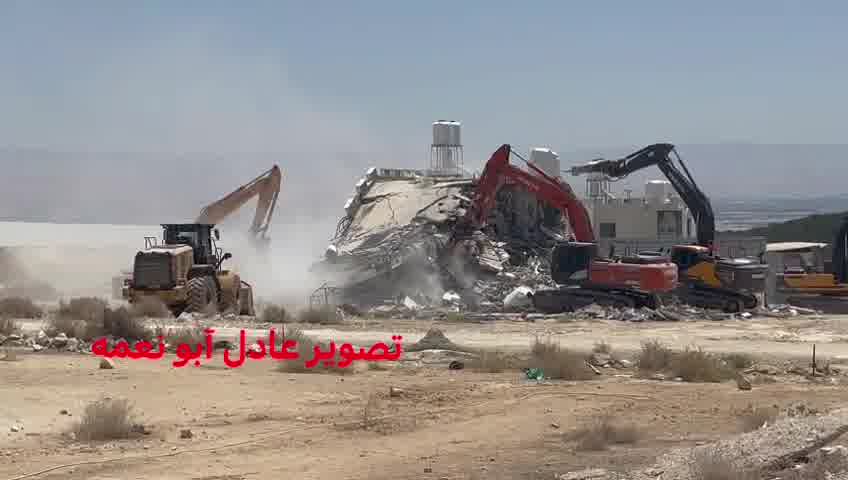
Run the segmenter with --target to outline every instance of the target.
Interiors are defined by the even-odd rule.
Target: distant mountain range
[[[341,215],[345,200],[351,195],[355,183],[369,166],[421,168],[420,152],[406,158],[378,159],[366,153],[301,152],[227,155],[54,152],[34,149],[0,148],[0,220],[39,221],[78,223],[156,224],[173,220],[193,220],[203,205],[217,199],[278,163],[284,174],[280,203],[275,213],[275,223],[291,225],[306,222],[330,223]],[[713,145],[679,145],[678,149],[701,187],[710,195],[718,215],[719,227],[738,228],[799,217],[812,213],[848,210],[848,193],[844,184],[848,175],[848,145],[779,145],[717,144]],[[588,149],[561,154],[563,169],[601,156],[612,158],[625,155],[641,147],[630,148]],[[645,181],[662,177],[655,168],[634,175],[615,188],[632,187],[635,196],[641,195]],[[566,176],[579,193],[586,179]],[[238,213],[241,222],[252,214],[249,206]]]

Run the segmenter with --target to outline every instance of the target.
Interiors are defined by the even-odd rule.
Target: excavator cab
[[[556,245],[552,250],[551,265],[552,280],[558,284],[563,285],[578,284],[588,280],[592,261],[597,255],[597,244],[593,243],[579,242],[564,242]]]

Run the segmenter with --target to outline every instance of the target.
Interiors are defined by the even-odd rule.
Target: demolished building
[[[459,256],[447,254],[447,248],[456,225],[470,207],[478,179],[464,171],[461,162],[462,149],[458,122],[440,121],[434,123],[430,170],[370,168],[356,184],[354,194],[345,204],[344,213],[323,259],[311,270],[326,281],[336,294],[335,302],[369,306],[408,299],[417,304],[430,305],[445,302],[462,303],[469,308],[501,308],[504,296],[517,286],[530,282],[537,286],[551,286],[546,260],[555,242],[566,239],[567,229],[562,214],[517,185],[507,182],[497,193],[496,202],[484,231],[475,231],[463,240]],[[545,169],[557,168],[551,160],[557,154],[547,149],[535,149],[530,159]]]

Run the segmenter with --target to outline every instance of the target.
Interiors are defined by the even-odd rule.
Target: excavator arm
[[[566,214],[575,238],[579,242],[595,242],[589,214],[582,202],[578,199],[569,185],[548,175],[529,162],[527,164],[538,176],[511,165],[509,161],[512,150],[510,145],[504,144],[494,152],[484,169],[479,179],[471,207],[467,212],[463,223],[474,228],[479,228],[485,225],[487,219],[496,202],[496,193],[507,181],[511,180],[519,184],[537,197]]]
[[[219,200],[204,207],[197,218],[195,223],[217,224],[240,208],[252,198],[258,196],[256,211],[250,228],[250,232],[253,238],[265,242],[269,241],[266,236],[275,207],[280,189],[282,176],[280,168],[276,164],[272,168]]]
[[[674,144],[653,144],[618,160],[601,160],[571,168],[572,175],[599,172],[613,179],[623,178],[636,171],[652,166],[657,166],[670,182],[696,219],[698,244],[711,248],[715,240],[715,216],[709,199],[697,185],[683,161],[677,153]],[[677,162],[671,157],[672,152]]]

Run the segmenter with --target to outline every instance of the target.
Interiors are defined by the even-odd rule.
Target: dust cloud
[[[271,249],[264,257],[251,249],[244,218],[252,216],[252,201],[221,224],[222,246],[233,254],[230,267],[239,270],[260,297],[304,303],[310,292],[324,280],[310,276],[308,266],[322,255],[355,182],[369,165],[392,166],[391,158],[414,158],[402,153],[412,151],[377,134],[363,114],[347,111],[335,98],[311,96],[297,85],[279,51],[233,51],[217,25],[200,23],[176,25],[174,30],[115,44],[96,55],[79,56],[72,66],[75,81],[61,84],[62,110],[39,104],[27,109],[30,113],[7,127],[5,138],[9,146],[38,146],[51,155],[30,152],[29,171],[18,181],[29,189],[16,194],[26,206],[4,215],[22,221],[141,223],[192,222],[203,206],[213,202],[277,163],[283,171],[282,188],[271,231]],[[34,279],[48,283],[64,294],[110,296],[112,278],[131,267],[134,254],[143,247],[143,235],[132,235],[117,241],[104,241],[119,225],[77,226],[97,228],[81,246],[64,246],[54,241],[68,232],[43,232],[23,243],[39,244],[16,253]],[[62,54],[61,49],[33,60],[49,71]],[[15,83],[6,82],[0,90],[0,99],[16,99]],[[46,188],[23,181],[27,175],[53,179]],[[422,124],[422,145],[427,141],[429,123]],[[60,168],[64,159],[73,159],[74,169]],[[161,237],[158,225],[147,234]]]

